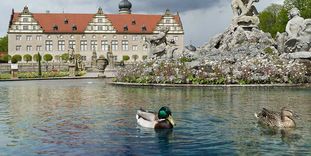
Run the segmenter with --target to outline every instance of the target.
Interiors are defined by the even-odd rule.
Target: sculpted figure
[[[290,10],[289,15],[290,20],[288,22],[286,28],[286,37],[287,39],[285,43],[285,52],[288,53],[303,51],[310,51],[311,45],[311,19],[307,19],[305,20],[304,18],[300,17],[300,11],[296,8],[294,8]]]
[[[242,16],[247,15],[245,16],[250,16],[257,15],[258,13],[257,9],[256,8],[253,4],[255,2],[259,2],[259,0],[232,0],[232,4],[231,4],[233,11],[234,17]]]
[[[256,8],[253,4],[256,2],[259,2],[259,0],[232,0],[231,6],[233,10],[234,17],[233,19],[235,24],[238,25],[245,25],[249,26],[253,25],[257,26],[259,23],[259,18],[257,17],[258,13],[257,9]]]
[[[304,18],[300,17],[300,11],[296,8],[294,8],[290,10],[289,16],[290,20],[288,22],[286,26],[286,31],[288,35],[289,38],[297,38],[299,37],[299,33],[303,28]]]
[[[178,49],[174,40],[170,40],[172,41],[169,41],[166,48],[167,50],[167,59],[173,59],[174,57],[174,52]]]
[[[150,52],[149,57],[154,58],[161,58],[164,56],[166,56],[166,58],[172,58],[173,56],[174,51],[178,49],[175,46],[175,42],[174,44],[170,42],[167,41],[167,33],[169,32],[169,28],[168,27],[163,30],[156,36],[152,38],[147,38],[146,41],[147,44],[150,49]]]
[[[70,48],[69,53],[69,61],[72,65],[73,64],[75,63],[74,56],[75,54],[73,53],[75,53],[73,48]]]

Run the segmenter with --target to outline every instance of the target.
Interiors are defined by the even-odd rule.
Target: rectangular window
[[[132,48],[133,51],[138,51],[138,46],[137,45],[133,45]]]
[[[48,40],[44,43],[46,43],[45,50],[48,51],[52,51],[53,47],[53,42],[50,40]]]
[[[122,43],[122,50],[124,51],[128,51],[129,49],[129,44],[128,46],[129,42],[127,40],[123,40]]]
[[[98,23],[102,23],[103,21],[104,20],[100,18],[99,20],[98,18]]]
[[[84,61],[86,61],[87,56],[86,58],[86,56],[81,56],[81,59]]]
[[[42,51],[42,46],[36,46],[36,51]]]
[[[98,30],[100,31],[103,31],[103,26],[98,26]]]
[[[41,41],[42,40],[42,36],[41,35],[37,35],[36,38],[36,40]]]
[[[22,36],[20,35],[16,35],[16,40],[19,40],[19,42],[22,38]]]
[[[91,50],[93,51],[97,51],[97,41],[96,40],[92,40],[91,43]]]
[[[117,40],[113,40],[111,46],[112,44],[112,50],[118,50],[118,41]]]
[[[23,30],[28,30],[29,29],[28,25],[24,25],[23,28]]]
[[[103,30],[107,31],[108,30],[108,26],[103,26]]]
[[[29,51],[27,52],[32,51],[32,46],[28,45],[26,48],[26,50]]]
[[[178,36],[174,36],[173,39],[175,42],[178,41]]]
[[[132,37],[133,42],[134,41],[138,40],[138,36],[136,35]]]
[[[36,30],[36,26],[33,26],[33,30]]]
[[[87,41],[86,40],[82,40],[80,43],[80,50],[83,51],[87,51]]]
[[[103,40],[101,43],[102,51],[108,51],[109,49],[109,45],[107,40]]]
[[[17,45],[19,46],[16,46],[16,51],[21,51],[21,45]]]
[[[76,41],[72,40],[70,40],[69,43],[69,48],[72,49],[76,49]]]
[[[23,18],[23,22],[28,22],[28,18]]]
[[[58,51],[65,51],[65,41],[64,40],[60,40],[59,42],[58,40]]]
[[[28,35],[27,34],[26,39],[27,41],[31,41],[32,40],[32,36]]]
[[[118,60],[118,57],[117,56],[113,56],[113,60],[116,61]]]

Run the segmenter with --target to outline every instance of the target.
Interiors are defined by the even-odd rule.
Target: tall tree
[[[289,10],[294,7],[298,8],[300,11],[302,17],[307,18],[311,18],[311,1],[309,0],[285,0],[284,3],[285,8],[288,10]]]
[[[260,22],[260,26],[259,24],[260,29],[266,32],[268,32],[274,37],[277,33],[278,32],[284,32],[285,30],[285,26],[286,24],[288,20],[288,18],[283,16],[284,12],[286,13],[287,11],[282,5],[276,4],[272,4],[259,14]],[[284,19],[285,21],[285,25],[284,24]]]
[[[3,52],[8,52],[8,36],[3,36],[5,37],[1,37],[0,40],[0,51]]]

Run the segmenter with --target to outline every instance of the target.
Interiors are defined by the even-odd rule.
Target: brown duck
[[[294,120],[294,115],[296,118],[296,115],[290,110],[284,107],[283,107],[280,112],[271,111],[265,108],[263,108],[261,112],[257,114],[255,112],[255,116],[258,120],[258,123],[268,127],[275,128],[292,128],[296,127],[296,123]]]

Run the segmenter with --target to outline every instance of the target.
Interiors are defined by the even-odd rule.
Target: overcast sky
[[[231,4],[231,0],[129,0],[133,3],[132,13],[144,13],[163,14],[167,8],[176,13],[177,11],[180,13],[185,31],[185,44],[191,43],[197,46],[200,46],[207,42],[211,37],[223,31],[230,24],[232,15]],[[70,13],[95,13],[98,7],[102,7],[105,13],[118,13],[118,4],[121,0],[2,0],[0,6],[0,36],[6,35],[11,11],[14,8],[16,12],[21,12],[24,6],[27,4],[31,12],[45,12],[48,10],[52,13],[57,13],[61,12]],[[284,0],[261,0],[256,6],[260,12],[261,11],[272,3],[282,4]]]

